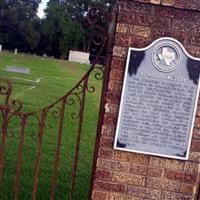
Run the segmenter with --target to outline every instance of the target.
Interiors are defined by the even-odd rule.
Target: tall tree
[[[39,34],[37,30],[38,24],[39,24],[39,20],[37,16],[37,11],[40,0],[0,0],[0,43],[7,48],[11,49],[16,48],[18,48],[22,50],[33,50],[36,48],[38,40],[39,40]]]
[[[116,0],[61,0],[62,3],[65,7],[67,11],[70,15],[72,19],[76,21],[84,24],[84,20],[83,16],[86,14],[90,7],[96,6],[100,6],[106,10],[108,10],[118,1]]]
[[[84,41],[84,51],[90,51],[91,49],[91,34],[93,30],[89,28],[88,29],[88,25],[86,22],[84,18],[85,14],[86,16],[88,11],[91,7],[100,7],[106,11],[110,11],[112,7],[117,1],[118,0],[61,0],[61,2],[65,8],[72,20],[73,20],[81,24],[85,32],[86,37]],[[108,22],[107,20],[102,26],[106,26]]]
[[[83,41],[84,37],[84,32],[81,25],[76,22],[71,20],[68,13],[64,7],[63,6],[61,1],[57,0],[50,0],[47,9],[45,10],[46,16],[46,17],[43,22],[43,24],[42,43],[46,52],[50,55],[52,55],[59,58],[60,57],[66,57],[68,53],[69,49],[78,49],[81,42]]]

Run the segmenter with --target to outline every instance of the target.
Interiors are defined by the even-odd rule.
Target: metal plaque
[[[199,84],[200,62],[200,58],[195,58],[188,54],[182,44],[176,40],[171,38],[162,38],[157,40],[147,47],[142,49],[133,48],[129,48],[128,56],[119,114],[115,139],[114,148],[120,150],[172,158],[186,160],[188,159],[191,141],[199,91]]]

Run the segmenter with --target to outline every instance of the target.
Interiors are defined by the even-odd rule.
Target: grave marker
[[[14,66],[6,66],[5,70],[6,72],[10,72],[24,74],[30,74],[30,69],[29,68]]]
[[[14,54],[17,55],[18,53],[18,49],[14,49]]]
[[[90,64],[89,57],[89,53],[77,51],[73,51],[71,49],[69,53],[69,57],[68,61],[75,62],[82,64],[88,64],[88,65]]]

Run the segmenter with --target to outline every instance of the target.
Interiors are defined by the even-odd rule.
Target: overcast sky
[[[46,8],[47,2],[50,0],[42,0],[42,1],[39,6],[38,12],[38,16],[41,18],[45,17],[44,16],[44,9]]]

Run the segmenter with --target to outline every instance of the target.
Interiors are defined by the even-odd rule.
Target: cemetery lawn
[[[9,52],[0,52],[0,76],[7,78],[12,81],[13,88],[12,99],[17,99],[23,101],[23,111],[36,111],[51,104],[70,90],[81,78],[88,69],[88,66],[50,58],[44,58],[37,56],[20,54],[16,55]],[[89,84],[97,89],[94,93],[87,93],[85,107],[82,135],[80,147],[80,158],[78,164],[76,191],[73,199],[80,200],[84,200],[88,199],[88,194],[92,164],[93,150],[94,146],[99,106],[100,97],[102,82],[95,79],[93,72],[90,76]],[[66,107],[61,149],[55,200],[61,200],[66,199],[70,189],[71,174],[72,162],[74,158],[74,153],[76,137],[76,133],[78,126],[78,119],[72,119],[70,115],[74,112],[78,113],[79,107],[75,99],[75,104]],[[44,133],[42,152],[42,156],[40,164],[37,197],[38,200],[45,200],[50,199],[51,183],[53,172],[53,168],[56,149],[59,120],[55,115],[51,115],[57,110],[52,110],[48,116],[46,122],[46,126]],[[19,196],[19,200],[27,200],[32,199],[32,195],[35,161],[37,154],[37,138],[31,137],[38,134],[38,121],[34,118],[29,121],[25,131],[25,139],[23,149],[23,161],[21,171]],[[10,121],[9,128],[9,132],[6,145],[5,154],[5,165],[3,181],[3,187],[0,193],[0,199],[7,200],[13,199],[16,170],[16,162],[18,154],[19,136],[19,118],[14,118]],[[5,71],[6,66],[13,66],[29,68],[31,74],[24,74],[8,72]],[[2,104],[4,99],[0,96],[0,103]],[[2,115],[0,121],[2,123]]]

